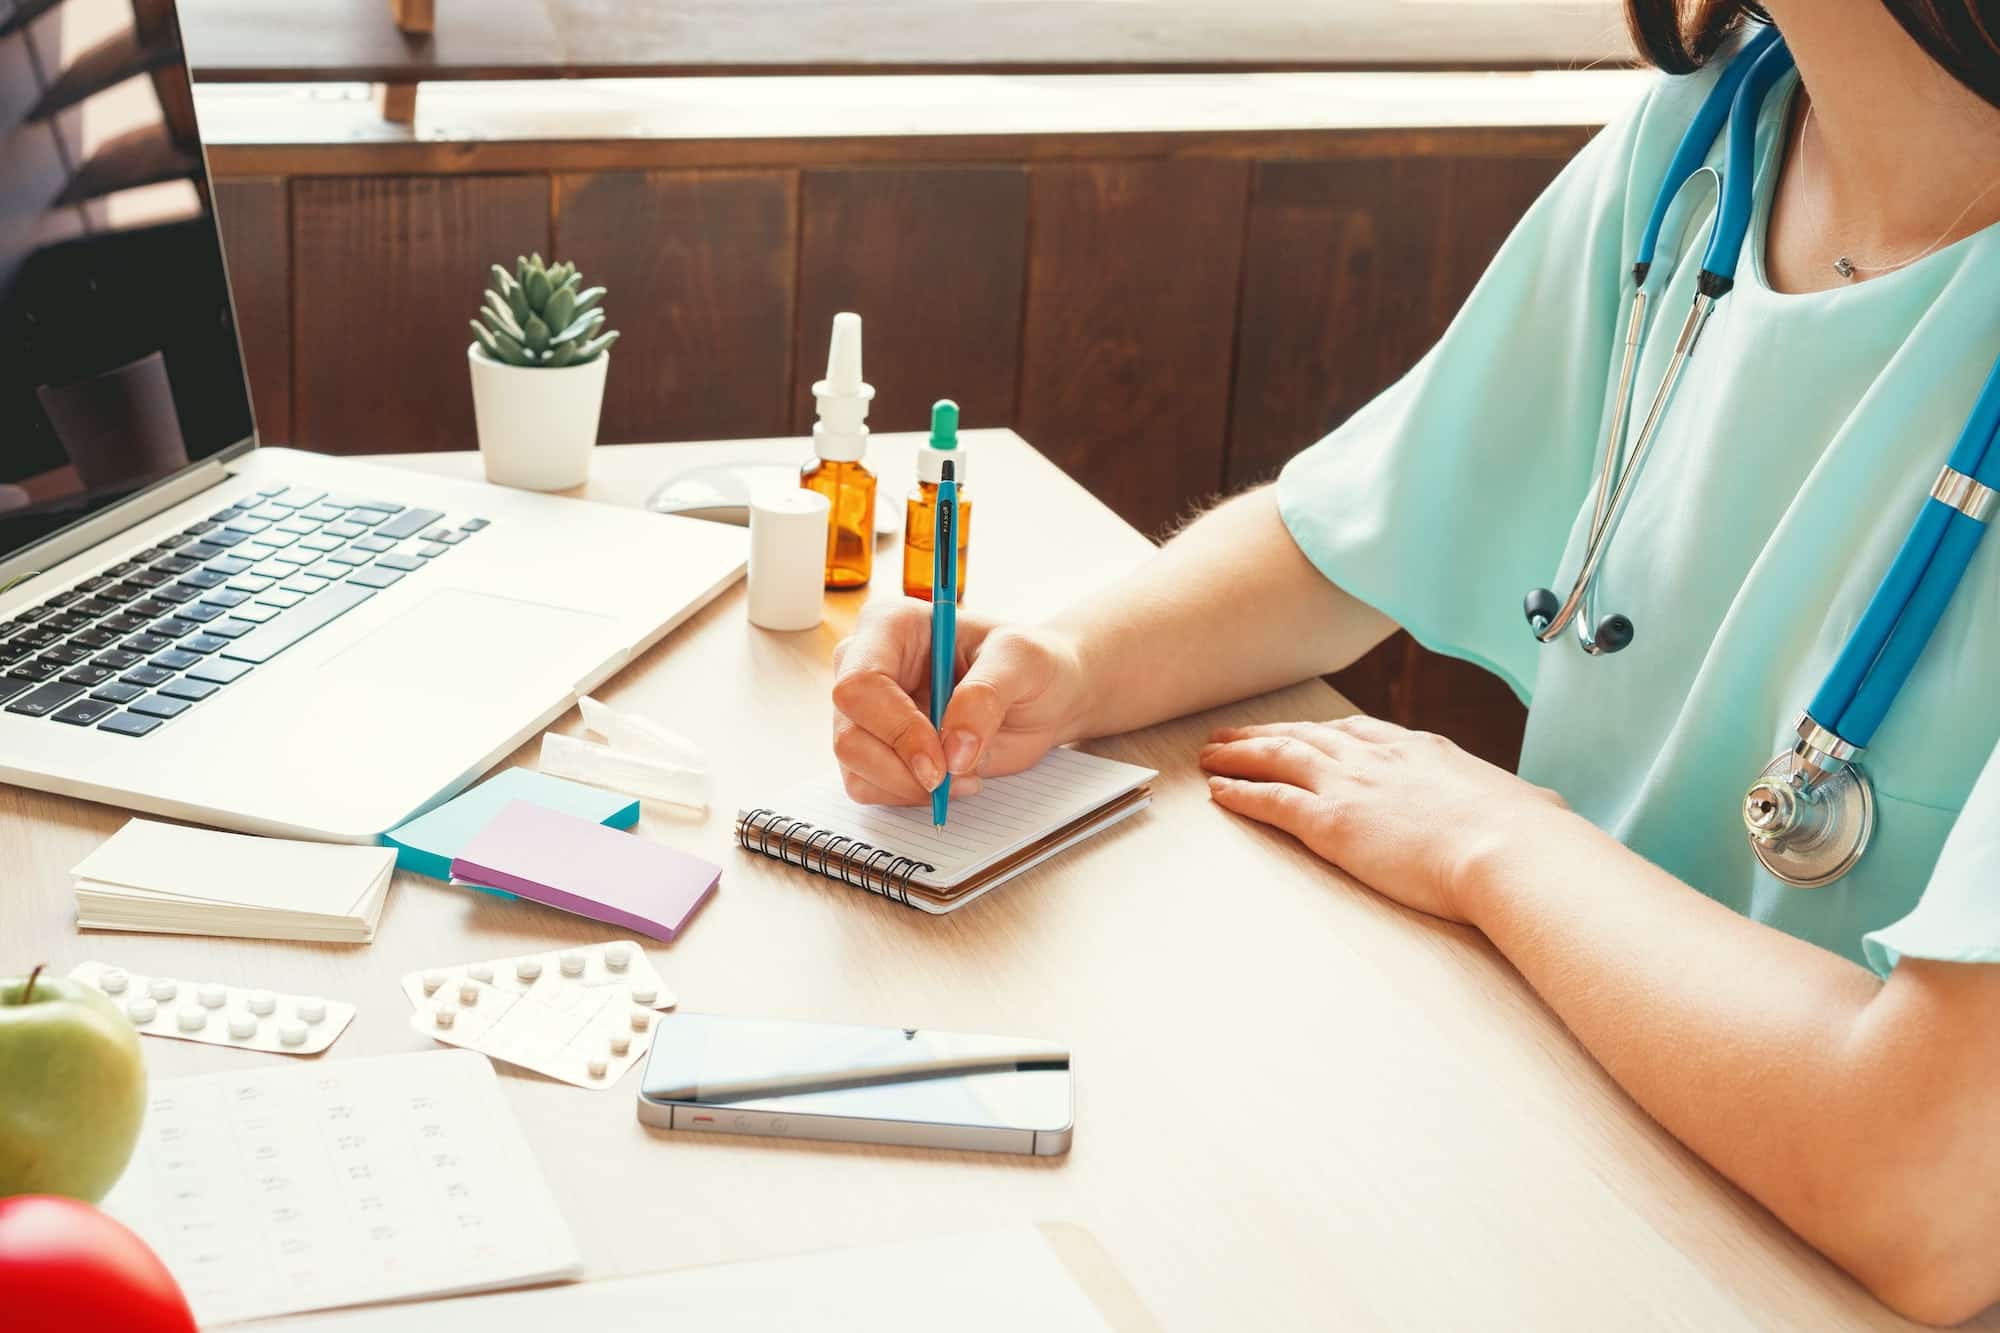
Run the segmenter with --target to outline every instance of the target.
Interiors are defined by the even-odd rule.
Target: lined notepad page
[[[783,815],[933,865],[935,870],[917,875],[917,882],[933,888],[948,888],[1155,778],[1155,771],[1069,749],[1054,749],[1030,771],[985,781],[977,796],[951,800],[946,828],[934,829],[928,807],[862,806],[849,800],[835,781],[807,784],[788,793],[771,807]]]

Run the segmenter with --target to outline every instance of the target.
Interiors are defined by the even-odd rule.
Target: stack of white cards
[[[372,939],[395,864],[394,848],[323,844],[239,835],[133,819],[74,869],[78,922],[81,928],[310,941],[366,942]]]

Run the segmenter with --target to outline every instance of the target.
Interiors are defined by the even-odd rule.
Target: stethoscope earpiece
[[[1542,634],[1555,619],[1561,608],[1561,600],[1553,590],[1548,588],[1536,588],[1529,591],[1524,598],[1523,607],[1526,619],[1537,635]]]
[[[1598,623],[1590,640],[1590,650],[1595,654],[1611,654],[1621,651],[1630,644],[1634,636],[1634,627],[1630,619],[1621,614],[1613,614],[1606,617]]]

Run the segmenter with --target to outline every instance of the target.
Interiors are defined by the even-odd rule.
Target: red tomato
[[[163,1263],[133,1232],[97,1209],[77,1199],[46,1195],[0,1197],[0,1320],[11,1333],[77,1333],[81,1330],[117,1330],[121,1333],[196,1333],[196,1323],[179,1289]]]

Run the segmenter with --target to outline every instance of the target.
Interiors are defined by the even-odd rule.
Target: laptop
[[[119,197],[91,197],[62,117],[13,126],[0,167],[0,589],[0,781],[247,832],[367,842],[467,785],[742,576],[748,547],[742,529],[398,470],[356,459],[257,446],[198,135],[176,98],[149,132],[181,149],[185,179]],[[151,78],[185,78],[184,65],[169,65]]]

